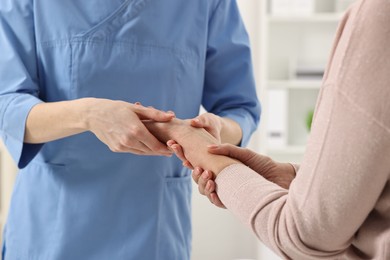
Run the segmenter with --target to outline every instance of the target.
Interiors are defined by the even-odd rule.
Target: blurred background
[[[324,72],[331,49],[338,22],[347,8],[355,0],[237,0],[251,40],[255,73],[258,89],[258,95],[262,103],[263,109],[262,120],[259,129],[252,138],[250,148],[258,152],[266,154],[279,161],[294,162],[300,163],[304,152],[306,142],[310,129],[311,119]],[[194,184],[193,203],[193,241],[192,260],[236,260],[240,259],[267,260],[280,259],[259,242],[246,226],[240,223],[226,210],[219,209],[210,204],[207,199],[197,193],[197,188]],[[0,228],[5,223],[11,194],[16,174],[16,168],[0,140]]]

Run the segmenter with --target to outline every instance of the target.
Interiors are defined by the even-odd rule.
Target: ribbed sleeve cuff
[[[243,164],[234,164],[227,167],[218,174],[216,181],[217,186],[216,190],[219,197],[229,211],[236,215],[240,220],[252,228],[252,220],[259,211],[262,204],[261,202],[267,200],[270,196],[274,197],[275,195],[280,196],[287,193],[287,191],[275,184],[266,180],[260,175]]]
[[[300,166],[299,164],[291,163],[289,164],[292,165],[294,169],[296,174],[298,173]]]

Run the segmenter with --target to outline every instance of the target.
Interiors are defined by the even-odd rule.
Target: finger
[[[144,107],[138,105],[134,107],[134,111],[138,116],[141,120],[142,120],[148,119],[160,122],[165,122],[170,120],[174,118],[175,116],[174,112],[172,111],[167,112],[156,109],[152,107]]]
[[[195,169],[194,168],[191,163],[187,160],[188,161],[183,162],[183,166],[191,170]]]
[[[226,208],[226,207],[222,202],[219,197],[216,193],[217,192],[214,192],[210,194],[210,198],[213,204],[221,208],[227,209]]]
[[[183,166],[191,170],[194,170],[194,168],[191,163],[187,160],[185,156],[182,148],[176,141],[172,140],[168,140],[167,143],[168,148],[175,153],[178,158],[183,162]]]
[[[203,118],[201,117],[197,117],[193,119],[192,119],[190,123],[191,123],[191,126],[199,128],[204,128],[206,126]]]
[[[195,183],[198,184],[199,179],[203,171],[200,167],[195,167],[192,173],[192,177]]]
[[[207,180],[205,188],[205,192],[204,190],[206,196],[209,197],[212,192],[215,192],[215,182],[213,180],[209,179],[210,180]]]
[[[172,156],[173,154],[173,152],[166,146],[157,139],[152,139],[155,138],[152,134],[151,137],[148,137],[140,141],[140,142],[147,151],[153,154],[159,155]]]
[[[186,156],[185,158],[184,152],[182,148],[179,144],[174,144],[171,146],[170,147],[174,152],[179,159],[184,162],[187,161]]]
[[[211,177],[211,173],[208,170],[204,171],[201,175],[201,176],[198,181],[198,188],[199,192],[203,195],[205,195],[205,191],[207,182]]]
[[[156,151],[153,150],[144,143],[142,141],[138,141],[139,145],[138,147],[143,148],[143,152],[144,151],[149,155],[161,155],[165,156],[170,157],[173,155],[173,152],[171,151],[161,143],[164,148],[163,149],[163,150],[160,149]]]
[[[159,156],[163,155],[164,156],[170,157],[174,154],[172,152],[168,150],[168,152],[155,152],[150,149],[144,144],[141,142],[138,141],[133,144],[130,146],[122,145],[121,144],[119,149],[117,149],[117,152],[124,153],[131,153],[139,155],[148,155]]]
[[[134,148],[140,150],[144,150],[147,152],[149,150],[157,154],[171,154],[171,152],[166,145],[162,143],[152,134],[147,129],[144,124],[140,123],[139,125],[132,130],[132,135],[135,139],[139,141],[134,143],[132,148]]]
[[[194,168],[190,162],[186,159],[184,152],[182,148],[179,144],[175,144],[170,147],[174,152],[179,159],[183,162],[183,166],[188,168],[192,170]]]
[[[154,155],[156,154],[151,154],[153,153],[149,150],[142,150],[131,147],[128,147],[124,145],[117,145],[113,147],[109,147],[112,152],[119,153],[130,153],[138,155]]]
[[[191,126],[198,128],[203,128],[208,132],[220,142],[221,137],[220,136],[220,126],[219,128],[212,119],[213,115],[209,113],[207,113],[202,115],[201,115],[191,120]]]
[[[125,146],[116,146],[114,147],[109,147],[109,148],[112,152],[119,153],[130,153],[140,155],[145,155],[146,153],[146,152],[141,150],[135,149]]]
[[[175,145],[173,144],[178,144],[176,141],[172,140],[168,140],[167,143],[168,146]]]
[[[208,146],[208,152],[213,154],[224,155],[242,161],[248,158],[248,156],[252,154],[253,152],[247,149],[241,148],[231,144],[224,144],[220,145],[212,145]]]

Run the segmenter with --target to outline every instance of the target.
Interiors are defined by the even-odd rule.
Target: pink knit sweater
[[[390,259],[390,0],[363,0],[356,3],[348,12],[340,24],[331,57],[318,100],[311,134],[303,161],[289,190],[284,189],[268,181],[255,172],[243,165],[235,164],[224,169],[217,177],[217,192],[225,205],[254,231],[260,240],[283,257],[294,259]]]

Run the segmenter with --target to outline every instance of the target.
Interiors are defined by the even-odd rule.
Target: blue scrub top
[[[192,118],[197,116],[201,105],[208,111],[237,121],[243,129],[243,146],[247,143],[259,120],[260,108],[256,95],[248,38],[235,1],[231,0],[100,0],[89,1],[68,0],[0,0],[0,134],[9,151],[21,169],[16,181],[5,233],[5,259],[38,260],[137,259],[185,260],[190,258],[191,240],[191,174],[182,168],[180,161],[175,158],[141,156],[113,153],[90,132],[39,145],[24,144],[23,140],[26,117],[33,106],[41,102],[51,102],[91,97],[137,102],[164,110],[174,110],[179,118]]]

